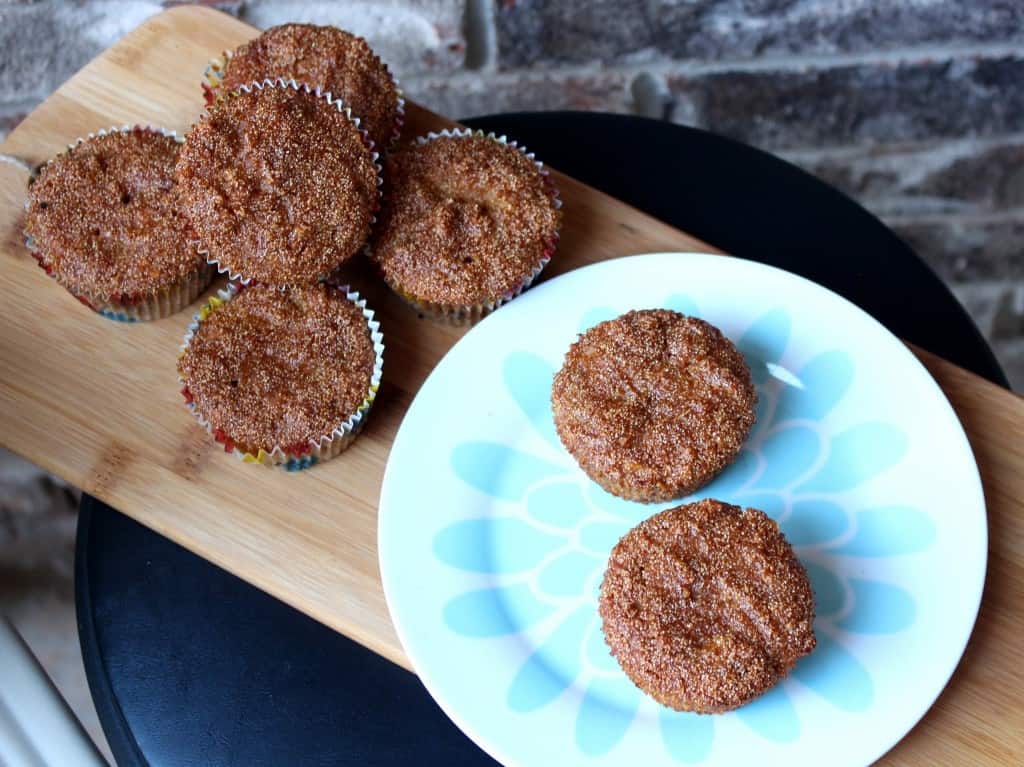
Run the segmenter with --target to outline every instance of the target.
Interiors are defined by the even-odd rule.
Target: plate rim
[[[773,274],[777,277],[794,281],[804,287],[824,293],[867,321],[896,343],[922,383],[936,393],[955,428],[955,432],[970,459],[972,484],[981,500],[982,525],[979,546],[984,555],[977,582],[970,586],[970,616],[962,635],[955,643],[957,650],[950,665],[935,676],[941,681],[934,694],[913,717],[901,734],[881,746],[868,763],[873,763],[889,752],[912,731],[931,710],[948,685],[963,658],[977,622],[989,568],[989,530],[986,498],[976,457],[956,410],[936,380],[907,344],[873,316],[845,297],[810,279],[773,265],[729,255],[684,251],[658,251],[609,258],[564,272],[532,287],[528,294],[547,293],[561,282],[582,272],[635,261],[682,257],[712,263],[724,261]],[[435,678],[414,651],[410,651],[410,627],[405,626],[395,610],[394,583],[389,573],[394,571],[386,564],[388,548],[381,543],[388,538],[384,522],[393,464],[394,448],[401,436],[402,428],[424,390],[434,377],[442,374],[442,367],[455,349],[469,338],[481,334],[481,329],[489,326],[503,306],[470,328],[438,361],[420,386],[404,415],[394,438],[385,468],[378,505],[377,534],[378,567],[390,620],[409,663],[431,697],[454,724],[483,751],[503,765],[518,765],[522,762],[513,755],[506,753],[485,737],[438,692]]]

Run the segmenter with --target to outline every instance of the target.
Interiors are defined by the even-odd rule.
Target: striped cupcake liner
[[[180,281],[163,287],[153,293],[110,295],[98,294],[73,288],[61,280],[52,268],[51,261],[42,250],[32,234],[25,229],[24,238],[26,247],[41,269],[83,304],[101,316],[117,321],[126,322],[149,321],[169,317],[190,305],[207,289],[216,271],[207,264],[184,276]],[[122,125],[100,130],[77,139],[66,147],[62,154],[70,154],[82,144],[90,140],[115,133],[128,133],[134,131],[148,131],[173,139],[180,144],[185,140],[174,131],[149,125]],[[28,182],[30,187],[52,160],[41,164],[32,171]]]
[[[351,121],[358,130],[366,148],[370,151],[377,174],[378,202],[370,221],[371,230],[377,219],[376,213],[380,205],[380,195],[383,182],[383,169],[380,163],[380,157],[366,131],[360,127],[360,119],[354,115],[344,101],[307,84],[299,83],[293,79],[275,78],[261,81],[242,86],[237,90],[219,95],[211,106],[244,93],[250,93],[270,88],[287,88],[313,95],[324,100]],[[230,280],[248,286],[253,280],[225,265],[198,240],[195,244],[197,251],[218,273],[227,275]],[[312,277],[302,284],[311,284],[328,279],[341,264],[326,272]],[[297,284],[286,284],[276,286],[284,289],[297,286]],[[207,120],[210,115],[209,109],[199,120]]]
[[[327,434],[306,444],[300,449],[295,446],[275,446],[269,451],[262,448],[246,449],[203,416],[198,410],[187,385],[180,375],[178,379],[186,405],[198,422],[224,449],[246,463],[280,467],[287,471],[299,471],[334,458],[349,447],[362,429],[374,402],[382,379],[384,344],[379,321],[374,319],[374,311],[368,308],[365,300],[347,286],[332,286],[360,309],[366,321],[375,352],[375,360],[369,388],[363,402],[353,414]],[[185,354],[202,323],[211,315],[244,290],[245,286],[238,283],[230,283],[206,303],[194,317],[187,329],[179,354],[179,359]]]
[[[379,269],[382,277],[391,289],[416,311],[429,318],[454,325],[463,325],[475,323],[501,306],[515,298],[530,287],[551,260],[559,241],[559,230],[556,229],[552,235],[544,244],[541,258],[521,282],[497,298],[472,305],[450,304],[425,300],[411,295],[395,282],[390,279],[383,269]],[[440,138],[458,138],[481,137],[493,140],[517,150],[534,163],[543,178],[545,187],[556,209],[561,209],[562,203],[558,190],[542,162],[536,159],[535,155],[517,142],[502,135],[464,128],[430,132],[413,140],[416,145],[423,145]],[[373,259],[372,246],[369,242],[365,250],[368,256]]]
[[[209,106],[216,102],[220,96],[225,71],[232,56],[231,52],[225,51],[218,57],[211,60],[204,71],[202,87],[205,102]],[[405,104],[404,93],[398,80],[383,61],[374,53],[374,58],[383,68],[390,78],[395,87],[397,96],[396,113],[391,135],[386,146],[375,147],[380,153],[385,153],[394,147],[401,134],[405,121]],[[331,96],[330,91],[325,94]]]

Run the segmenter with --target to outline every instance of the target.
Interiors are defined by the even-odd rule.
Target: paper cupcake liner
[[[179,375],[179,382],[187,406],[198,422],[223,448],[245,462],[270,466],[280,466],[288,471],[302,470],[335,457],[348,448],[362,429],[375,400],[382,376],[384,344],[379,321],[374,319],[374,312],[366,306],[366,301],[346,285],[340,286],[331,285],[360,309],[367,323],[375,353],[375,360],[369,388],[363,402],[352,415],[326,435],[311,441],[300,450],[293,446],[276,446],[271,450],[258,449],[252,452],[246,450],[220,429],[214,426],[198,412],[187,385]],[[210,315],[245,289],[244,285],[230,283],[207,302],[194,317],[187,329],[178,357],[185,353],[201,324]]]
[[[127,322],[147,321],[165,318],[182,310],[194,302],[209,285],[215,273],[214,269],[208,265],[203,265],[177,282],[163,287],[153,293],[110,295],[97,294],[75,289],[63,282],[53,271],[47,258],[32,235],[25,231],[25,244],[31,255],[43,270],[83,304],[98,314],[112,320]],[[138,130],[152,132],[172,138],[180,144],[184,140],[174,131],[154,126],[125,125],[101,130],[80,138],[68,145],[62,154],[69,154],[85,141],[114,133],[126,133]],[[52,160],[41,164],[31,172],[29,183],[30,187]]]
[[[225,51],[219,56],[211,60],[204,71],[202,87],[205,102],[209,107],[218,100],[222,88],[224,72],[232,55],[231,51]],[[393,148],[401,134],[405,121],[405,104],[404,93],[398,80],[383,61],[374,53],[374,58],[383,68],[390,78],[395,87],[397,99],[395,120],[387,146],[377,147],[378,151],[384,153]],[[331,96],[330,91],[325,94]]]
[[[360,127],[360,119],[354,115],[344,101],[309,85],[300,83],[293,79],[275,78],[261,81],[241,86],[238,90],[218,95],[213,104],[219,103],[229,98],[237,97],[241,93],[250,93],[255,90],[261,91],[267,88],[289,88],[307,93],[325,100],[327,104],[334,107],[354,124],[359,132],[366,147],[371,153],[372,161],[377,173],[378,202],[370,221],[371,230],[377,219],[375,215],[380,206],[380,195],[383,182],[383,169],[380,163],[379,153],[374,150],[374,144],[364,129]],[[248,286],[252,280],[224,265],[197,241],[195,245],[199,254],[221,274],[227,275],[230,280]],[[326,272],[312,277],[305,284],[311,284],[328,279],[337,267]],[[295,283],[276,286],[284,289],[297,286]],[[209,119],[209,110],[199,120]]]
[[[560,230],[556,229],[550,238],[545,242],[542,257],[527,276],[517,285],[496,299],[472,305],[459,305],[424,300],[411,295],[394,282],[380,269],[381,276],[393,291],[420,313],[432,319],[455,325],[462,325],[474,323],[522,293],[533,283],[547,265],[557,248]],[[509,141],[506,136],[465,128],[431,132],[415,139],[415,144],[422,145],[442,137],[453,138],[484,137],[518,150],[535,164],[544,181],[545,188],[557,210],[563,205],[557,188],[550,177],[550,173],[534,155],[516,141]],[[372,260],[372,246],[368,243],[366,253]]]

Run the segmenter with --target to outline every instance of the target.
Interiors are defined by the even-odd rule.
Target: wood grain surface
[[[154,323],[118,324],[91,314],[38,269],[21,244],[26,174],[12,164],[0,163],[0,442],[152,528],[401,665],[408,665],[388,618],[376,560],[376,511],[382,475],[392,439],[417,387],[464,330],[420,320],[359,263],[348,276],[379,314],[386,344],[384,384],[363,435],[342,458],[298,475],[247,465],[224,453],[197,425],[182,404],[175,373],[176,352],[191,311]],[[984,478],[990,526],[989,576],[978,626],[958,671],[932,711],[881,763],[895,765],[999,765],[1024,763],[1024,680],[1018,660],[1024,641],[1024,400],[937,358],[918,352],[951,400],[968,432]],[[201,74],[210,57],[255,35],[256,30],[216,11],[181,6],[151,19],[74,76],[12,132],[0,150],[34,164],[48,159],[76,137],[114,124],[149,123],[183,131],[202,113]],[[653,251],[716,252],[714,248],[569,178],[556,174],[566,212],[560,248],[544,277],[610,257]],[[452,123],[409,104],[406,137]]]

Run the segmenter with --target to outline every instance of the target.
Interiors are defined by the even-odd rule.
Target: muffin
[[[279,81],[254,85],[230,94],[210,108],[208,114],[190,130],[178,158],[176,173],[186,212],[210,261],[234,278],[277,286],[311,284],[326,276],[363,247],[379,204],[379,168],[364,136],[341,105],[300,86]]]
[[[371,254],[388,285],[424,314],[457,322],[479,318],[526,289],[551,258],[557,243],[561,215],[558,195],[541,165],[522,149],[493,136],[463,131],[433,134],[387,158],[385,202],[371,245]]]
[[[553,382],[552,404],[556,429],[563,444],[587,475],[607,491],[625,499],[644,502],[660,502],[680,497],[704,485],[736,457],[755,421],[756,392],[742,354],[717,328],[702,320],[664,309],[632,311],[592,327],[573,344]]]
[[[637,686],[664,706],[683,711],[718,713],[737,708],[767,691],[791,670],[798,659],[815,649],[813,592],[805,570],[773,520],[759,510],[745,509],[709,499],[660,512],[629,531],[612,550],[600,591],[599,608],[605,640],[623,670]]]
[[[146,127],[105,130],[81,140],[43,166],[29,184],[25,230],[27,246],[42,268],[85,305],[107,317],[126,321],[149,320],[167,316],[192,303],[211,281],[213,271],[193,247],[194,235],[183,212],[173,174],[180,144],[173,134]]]
[[[381,379],[383,346],[378,324],[357,294],[325,284],[280,289],[263,286],[242,288],[232,285],[203,308],[190,327],[177,365],[186,402],[199,420],[225,448],[250,462],[284,465],[289,470],[301,469],[335,456],[347,448],[364,423]]]
[[[208,102],[212,102],[220,91],[231,91],[253,82],[276,78],[293,79],[341,99],[358,118],[379,151],[386,149],[401,131],[404,106],[398,86],[385,65],[374,53],[365,39],[334,27],[303,24],[286,24],[268,29],[256,38],[240,46],[208,69],[206,93]]]

